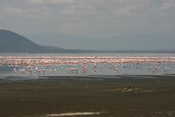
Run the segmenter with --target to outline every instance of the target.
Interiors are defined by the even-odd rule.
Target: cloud
[[[57,42],[59,43],[61,36],[59,37],[59,35],[63,35],[70,38],[69,40],[73,40],[72,38],[83,41],[85,40],[87,41],[85,37],[88,37],[89,43],[93,40],[102,40],[106,42],[105,40],[109,40],[114,43],[123,42],[120,40],[133,40],[141,34],[152,36],[150,35],[172,34],[175,29],[175,22],[174,24],[175,16],[174,12],[175,10],[175,0],[12,0],[0,0],[0,27],[3,28],[11,29],[17,32],[23,33],[29,35],[47,34],[51,44]],[[45,37],[39,38],[31,36],[35,39],[41,40]],[[52,36],[51,34],[59,34],[57,37]],[[156,37],[161,37],[159,36],[153,36]],[[63,43],[65,41],[60,41]]]
[[[73,0],[28,0],[32,3],[37,4],[58,4],[69,3],[73,3],[75,1]]]
[[[166,9],[175,8],[175,0],[162,0],[162,2],[161,9],[166,10]]]

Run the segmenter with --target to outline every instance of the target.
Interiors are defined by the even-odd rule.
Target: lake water
[[[44,53],[40,54],[36,53],[38,54],[21,53],[0,53],[0,56],[120,56],[124,57],[129,56],[144,56],[142,57],[147,56],[148,56],[152,57],[150,56],[159,57],[173,57],[171,56],[175,57],[175,53],[77,53],[73,54],[69,53],[55,53],[57,54],[53,53]]]
[[[107,75],[144,75],[169,74],[174,74],[175,72],[175,64],[173,63],[168,63],[158,64],[154,63],[156,64],[98,64],[94,71],[94,65],[90,64],[91,65],[86,66],[87,71],[85,73],[82,69],[82,65],[55,65],[44,67],[46,66],[37,66],[37,71],[36,68],[30,68],[31,72],[27,72],[28,68],[27,68],[23,66],[14,67],[4,66],[0,66],[0,77],[3,78],[9,76],[19,76],[17,75],[24,76],[44,76],[63,75],[73,75],[71,76],[80,75]],[[62,54],[64,53],[58,54],[25,54],[27,53],[20,54],[16,54],[12,53],[12,54],[7,53],[9,54],[2,53],[4,54],[0,54],[0,56],[106,56],[125,57],[175,57],[175,53],[88,53],[68,54]],[[45,72],[37,72],[38,68],[39,69]],[[74,69],[75,70],[70,70],[70,69]]]

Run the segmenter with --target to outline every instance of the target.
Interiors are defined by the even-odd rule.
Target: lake
[[[109,63],[89,64],[62,64],[56,65],[58,64],[50,65],[31,65],[33,66],[25,65],[1,65],[0,68],[1,78],[3,78],[9,76],[32,76],[36,77],[41,76],[66,76],[64,75],[73,76],[79,76],[100,75],[153,75],[170,74],[174,74],[175,72],[175,63],[163,62],[161,63],[121,63],[123,64]],[[9,53],[2,53],[4,54],[0,54],[0,56],[6,57],[9,56],[14,56],[21,57],[19,56],[30,57],[46,56],[53,57],[65,57],[63,56],[70,57],[89,57],[93,56],[98,57],[149,57],[175,57],[175,53],[87,53],[67,54],[69,53],[63,54],[65,53],[57,54],[52,54],[48,53],[44,54],[33,54],[23,53],[19,54]]]

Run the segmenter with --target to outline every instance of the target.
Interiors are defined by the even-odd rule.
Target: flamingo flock
[[[0,66],[8,66],[12,68],[14,72],[26,72],[30,73],[34,72],[39,73],[44,73],[49,71],[53,72],[57,72],[60,71],[59,67],[61,66],[62,67],[69,66],[68,68],[64,68],[64,70],[68,71],[71,73],[79,74],[80,73],[89,73],[87,72],[92,71],[95,73],[99,71],[99,69],[103,69],[101,67],[109,66],[108,67],[108,69],[112,70],[114,72],[119,72],[123,69],[131,69],[135,68],[136,70],[140,70],[143,68],[141,67],[150,66],[146,69],[151,69],[153,74],[154,73],[164,71],[172,70],[175,69],[175,57],[138,57],[140,56],[132,57],[126,57],[106,56],[0,56]],[[79,66],[81,67],[76,67]]]

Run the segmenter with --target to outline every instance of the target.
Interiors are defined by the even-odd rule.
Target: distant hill
[[[87,50],[71,49],[67,49],[56,47],[48,46],[44,46],[37,44],[25,37],[21,35],[14,32],[8,30],[4,30],[0,29],[0,53],[76,53],[93,52],[98,52],[100,51],[91,50]]]
[[[120,50],[116,51],[98,50],[87,50],[71,49],[67,49],[56,47],[48,46],[44,46],[37,44],[25,37],[21,35],[11,31],[5,30],[0,29],[0,53],[97,53],[95,52],[102,53],[110,52],[112,53],[116,52],[120,53],[131,53],[140,52],[145,53],[149,52],[164,53],[175,53],[175,51],[173,50],[156,50],[152,51],[144,50],[146,51],[138,50]]]
[[[12,52],[21,53],[35,53],[52,52],[62,52],[66,51],[65,49],[53,47],[48,47],[39,45],[35,43],[23,36],[13,32],[6,30],[0,30],[0,52],[3,53],[14,53]]]

